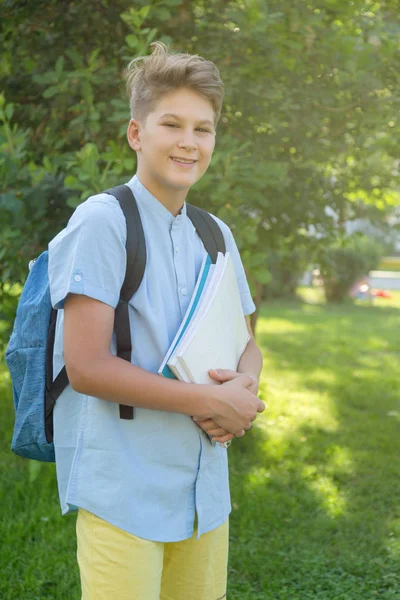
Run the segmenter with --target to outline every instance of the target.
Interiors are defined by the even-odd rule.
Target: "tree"
[[[218,215],[233,228],[257,302],[268,278],[267,251],[278,252],[283,243],[287,254],[304,247],[310,256],[339,233],[325,207],[330,206],[340,217],[341,222],[357,214],[360,205],[373,207],[376,220],[384,217],[398,201],[397,118],[399,101],[398,46],[400,23],[394,2],[329,0],[325,3],[297,0],[141,0],[137,2],[103,0],[30,2],[3,0],[0,36],[4,50],[0,78],[5,97],[2,110],[2,170],[6,172],[0,203],[7,216],[0,230],[8,251],[0,257],[2,282],[23,281],[27,261],[45,247],[47,240],[63,227],[70,210],[90,194],[127,179],[135,169],[135,159],[124,138],[129,115],[128,102],[123,99],[123,68],[132,57],[148,53],[151,40],[160,39],[180,51],[195,52],[217,62],[226,85],[226,100],[218,130],[217,148],[208,175],[191,191],[190,200]],[[18,152],[6,129],[17,132]],[[28,246],[18,246],[17,240],[29,240]]]

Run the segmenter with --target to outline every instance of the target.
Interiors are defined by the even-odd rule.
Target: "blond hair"
[[[171,54],[162,42],[153,42],[154,49],[151,55],[134,59],[129,64],[126,70],[126,81],[127,91],[130,101],[131,117],[143,121],[154,108],[161,96],[171,91],[186,87],[192,89],[211,102],[215,115],[215,123],[219,121],[224,93],[224,86],[218,70],[214,63],[199,56],[182,53]]]

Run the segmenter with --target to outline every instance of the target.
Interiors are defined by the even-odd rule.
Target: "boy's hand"
[[[212,419],[208,419],[201,421],[194,419],[196,423],[213,441],[221,443],[227,442],[232,440],[235,436],[233,434],[222,428]]]
[[[203,421],[196,421],[197,425],[214,441],[220,443],[230,441],[235,437],[233,434],[222,428],[212,419],[207,419]],[[226,369],[218,369],[209,371],[209,376],[221,383],[225,383],[241,375],[240,373]],[[253,375],[249,374],[252,379],[253,384],[247,388],[252,393],[257,396],[258,392],[258,379]]]
[[[235,371],[227,369],[218,369],[209,371],[209,376],[213,379],[222,383],[230,381],[244,374],[244,373],[239,373]],[[252,379],[253,383],[247,389],[255,395],[258,395],[259,383],[258,378],[254,375],[250,373],[245,373],[247,375]]]
[[[248,388],[253,388],[254,384],[254,378],[247,374],[240,374],[229,370],[226,375],[227,381],[223,382],[220,386],[210,386],[211,399],[209,398],[211,414],[208,416],[222,429],[233,434],[237,437],[243,437],[246,431],[250,430],[258,412],[262,412],[266,409],[264,403],[255,396]],[[214,372],[210,370],[210,376]]]

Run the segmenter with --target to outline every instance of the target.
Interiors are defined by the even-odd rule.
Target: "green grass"
[[[392,256],[393,257],[385,257],[382,259],[380,264],[377,270],[390,271],[396,271],[396,272],[400,271],[400,256],[396,257]]]
[[[258,339],[264,350],[263,393],[268,409],[246,439],[235,441],[230,452],[234,509],[231,521],[231,568],[230,599],[357,600],[400,598],[400,318],[400,294],[389,301],[377,301],[375,306],[365,305],[330,307],[319,304],[272,304],[265,306],[258,327]],[[306,290],[309,299],[316,301],[316,293]]]
[[[375,300],[373,306],[361,303],[336,307],[323,305],[317,291],[301,290],[304,301],[268,304],[264,306],[258,325],[258,339],[263,349],[265,361],[261,388],[268,408],[244,439],[234,441],[229,451],[232,495],[229,600],[345,600],[400,599],[400,293],[389,300]],[[12,455],[8,448],[13,419],[8,378],[4,369],[0,375],[1,402],[0,407],[1,446],[0,451],[0,599],[9,600],[79,600],[78,573],[75,560],[75,518],[60,516],[53,465],[39,467]]]

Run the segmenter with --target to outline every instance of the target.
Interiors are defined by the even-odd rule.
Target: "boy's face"
[[[159,199],[172,193],[180,197],[186,193],[192,185],[202,177],[210,163],[215,144],[214,110],[210,102],[193,90],[186,88],[180,88],[162,96],[153,110],[144,121],[131,120],[128,129],[128,140],[131,147],[137,152],[138,162],[138,176],[142,183]]]

